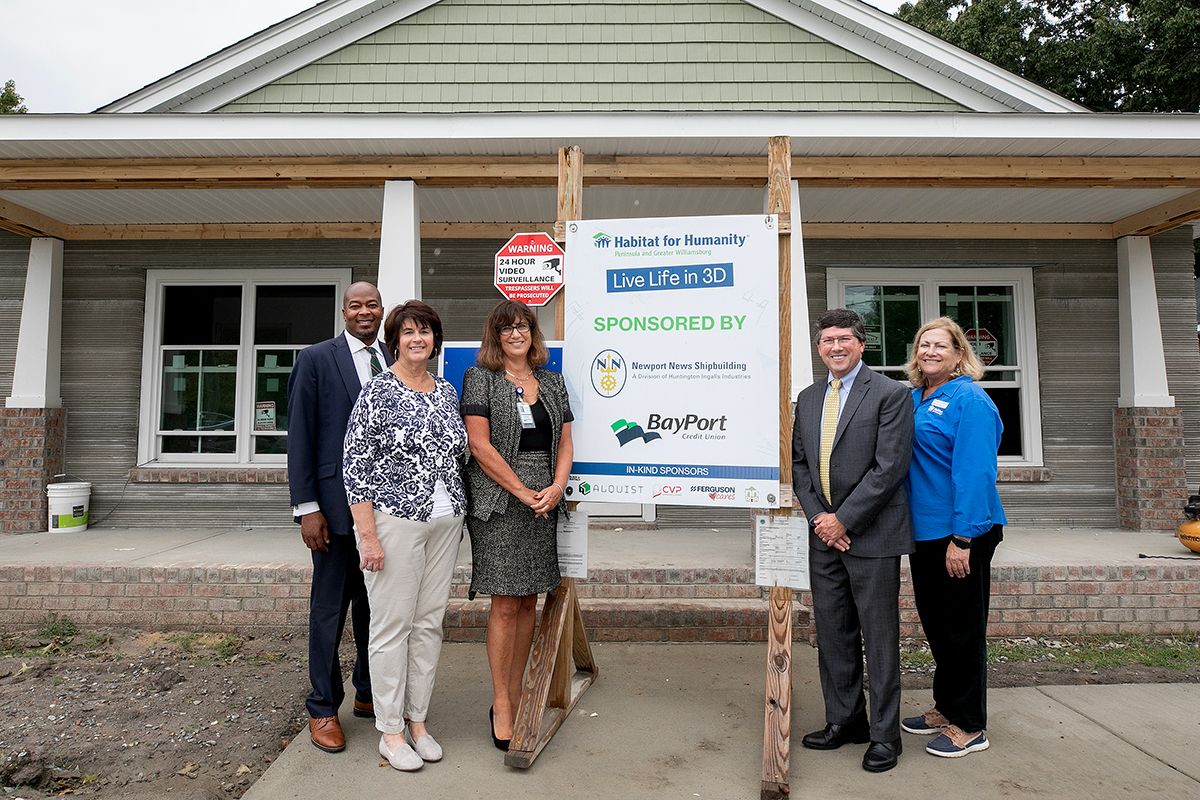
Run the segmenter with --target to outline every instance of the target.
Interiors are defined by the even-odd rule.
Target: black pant
[[[915,551],[909,558],[916,607],[936,664],[933,685],[934,705],[951,723],[968,732],[983,731],[987,726],[986,687],[987,679],[986,630],[990,604],[990,566],[995,549],[1003,537],[1001,525],[996,525],[989,532],[974,539],[970,552],[970,574],[964,578],[951,578],[946,569],[945,559],[950,537],[916,542]]]
[[[350,609],[357,654],[352,679],[358,701],[371,702],[371,693],[368,660],[368,648],[370,613],[355,537],[351,535],[330,535],[327,552],[312,550],[313,576],[310,600],[309,643],[309,672],[312,690],[306,699],[306,707],[310,716],[316,718],[336,715],[345,694],[339,655],[339,647],[347,614]]]

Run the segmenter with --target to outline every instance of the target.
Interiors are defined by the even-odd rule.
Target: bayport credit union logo
[[[591,382],[594,389],[601,397],[610,398],[620,393],[625,386],[627,375],[625,359],[615,350],[605,349],[596,355],[592,362],[590,372]]]
[[[638,422],[627,421],[622,418],[611,424],[611,429],[622,447],[632,441],[639,439],[646,443],[662,438],[660,434],[653,432],[646,432]]]

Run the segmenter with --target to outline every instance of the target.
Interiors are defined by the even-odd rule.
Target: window
[[[202,464],[276,465],[285,461],[288,420],[287,383],[297,352],[310,344],[329,338],[341,329],[340,299],[350,280],[349,270],[307,270],[300,279],[282,270],[149,271],[148,275],[144,342],[142,407],[139,437],[139,463]]]
[[[863,362],[898,380],[906,380],[903,371],[916,330],[926,321],[939,316],[952,317],[963,327],[987,369],[981,384],[998,407],[1005,427],[999,451],[1001,464],[1041,466],[1042,456],[1032,277],[1030,268],[975,269],[878,270],[828,269],[828,300],[830,307],[843,306],[858,312],[865,321],[867,336]]]

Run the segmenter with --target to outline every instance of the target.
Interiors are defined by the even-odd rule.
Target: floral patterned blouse
[[[435,376],[435,387],[426,394],[409,388],[388,369],[364,385],[352,410],[344,445],[343,478],[349,504],[370,501],[374,508],[403,519],[427,521],[431,518],[435,484],[439,479],[444,483],[456,516],[465,516],[466,503],[461,466],[467,450],[466,431],[458,409],[458,398],[452,384]]]

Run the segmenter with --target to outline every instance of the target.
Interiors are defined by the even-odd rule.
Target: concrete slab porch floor
[[[81,624],[120,624],[152,628],[236,629],[243,632],[306,627],[311,561],[295,527],[267,529],[95,529],[80,533],[53,532],[7,537],[0,558],[0,627],[36,626],[51,613],[66,615]],[[1172,633],[1200,630],[1200,562],[1167,534],[1110,530],[1009,527],[994,563],[991,636],[1087,633]],[[746,530],[698,529],[655,531],[598,530],[591,535],[589,579],[578,584],[591,641],[761,641],[766,633],[764,591],[755,585],[750,535]],[[446,625],[450,641],[480,641],[483,636],[488,600],[466,598],[470,567],[469,541],[463,540]],[[921,636],[906,577],[902,597],[902,633],[907,636]],[[796,639],[812,634],[805,593],[799,593],[794,623]],[[1139,558],[1140,554],[1172,558]]]

